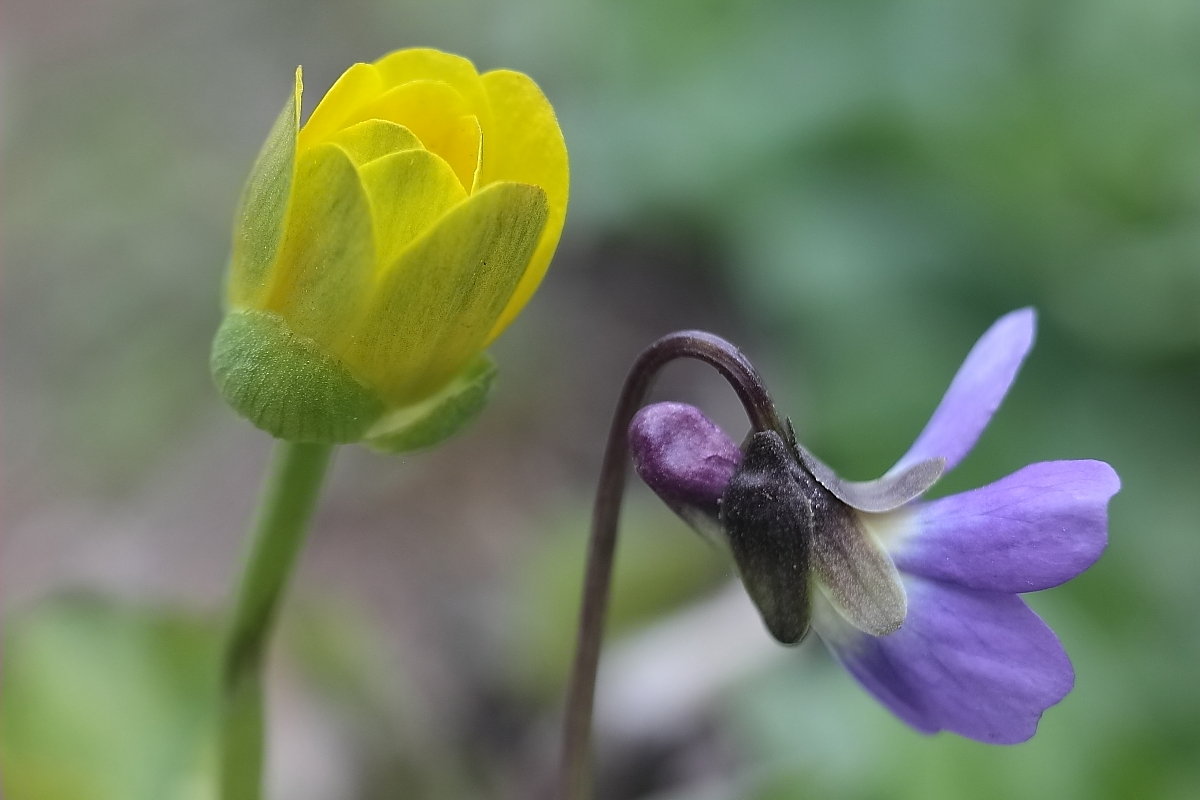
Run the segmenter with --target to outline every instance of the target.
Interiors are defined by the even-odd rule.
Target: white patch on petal
[[[865,530],[872,535],[887,552],[891,554],[903,548],[906,542],[919,533],[919,517],[916,504],[909,505],[886,513],[871,513],[856,511],[859,520]]]
[[[818,591],[812,594],[811,611],[812,624],[821,639],[829,645],[851,651],[868,636],[848,622],[836,609],[825,593],[827,589],[817,580]]]

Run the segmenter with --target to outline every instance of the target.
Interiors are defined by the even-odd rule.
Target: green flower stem
[[[281,598],[300,551],[333,450],[333,445],[279,441],[257,513],[252,539],[239,586],[234,611],[224,637],[221,659],[219,730],[220,800],[256,800],[260,797],[264,741],[262,674],[269,637]]]

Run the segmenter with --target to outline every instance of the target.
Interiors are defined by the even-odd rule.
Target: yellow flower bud
[[[213,346],[213,372],[224,397],[241,413],[276,437],[299,441],[344,442],[364,440],[382,449],[397,450],[426,446],[452,433],[482,408],[495,368],[482,351],[513,320],[537,288],[555,250],[565,217],[568,189],[567,152],[553,110],[537,86],[524,74],[500,69],[480,75],[468,60],[433,49],[397,51],[372,64],[356,64],[343,74],[300,128],[301,72],[297,70],[295,88],[252,169],[238,209],[227,287],[227,314]]]

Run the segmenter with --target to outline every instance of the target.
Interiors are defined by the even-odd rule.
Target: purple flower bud
[[[723,542],[719,529],[720,499],[742,459],[742,454],[737,444],[699,410],[687,404],[665,402],[648,406],[640,410],[630,424],[629,437],[632,458],[638,475],[667,505],[689,524],[707,537]]]

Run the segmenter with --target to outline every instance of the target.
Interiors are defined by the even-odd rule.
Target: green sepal
[[[480,354],[449,384],[433,396],[416,404],[393,410],[377,422],[366,435],[365,444],[380,452],[400,453],[429,448],[454,435],[477,417],[487,403],[492,385],[498,370],[494,361],[485,354]]]
[[[342,443],[359,441],[386,409],[382,400],[353,376],[339,360],[321,351],[315,342],[292,332],[279,315],[259,310],[236,310],[226,315],[215,337],[211,359],[212,374],[221,393],[234,409],[258,427],[280,439],[303,442]]]
[[[811,589],[810,571],[813,545],[815,516],[813,504],[803,484],[797,480],[794,457],[775,431],[759,431],[752,434],[747,444],[745,456],[730,480],[721,498],[720,516],[734,560],[745,587],[770,633],[783,645],[796,645],[805,638],[810,629]]]

